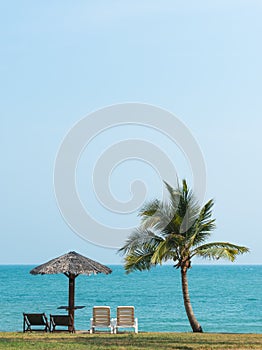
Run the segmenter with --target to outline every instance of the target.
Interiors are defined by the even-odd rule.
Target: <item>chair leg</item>
[[[138,333],[138,321],[139,320],[135,319],[135,328],[134,326],[135,330],[135,333]]]

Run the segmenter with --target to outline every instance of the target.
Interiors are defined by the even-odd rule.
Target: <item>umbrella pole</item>
[[[72,327],[69,327],[69,331],[73,331],[74,329],[74,310],[75,304],[74,306],[75,294],[75,275],[73,274],[69,274],[69,293],[68,304],[69,308],[68,311],[68,315],[72,317],[73,322]]]

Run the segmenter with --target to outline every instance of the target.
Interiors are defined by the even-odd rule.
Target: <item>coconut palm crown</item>
[[[215,228],[215,219],[212,218],[212,209],[215,202],[211,199],[201,208],[195,199],[192,191],[188,189],[186,180],[182,180],[182,184],[175,189],[165,182],[169,195],[169,202],[157,200],[154,200],[148,203],[140,210],[141,224],[139,228],[129,236],[125,244],[119,251],[121,254],[125,255],[125,269],[127,273],[137,270],[149,270],[151,267],[166,261],[173,260],[176,268],[181,269],[182,289],[185,309],[191,326],[194,332],[203,332],[202,328],[194,315],[189,296],[187,276],[187,272],[191,265],[192,258],[196,256],[211,259],[218,259],[222,258],[234,261],[237,255],[249,252],[248,248],[225,242],[219,242],[205,243],[210,237],[212,232]]]

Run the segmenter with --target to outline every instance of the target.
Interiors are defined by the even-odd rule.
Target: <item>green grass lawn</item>
[[[122,350],[127,349],[136,350],[152,349],[156,350],[167,349],[181,349],[185,350],[198,349],[262,349],[262,334],[238,334],[186,333],[141,333],[136,335],[133,333],[112,335],[110,334],[78,334],[58,333],[54,334],[38,333],[16,333],[2,332],[0,335],[0,349],[8,349],[12,350],[23,349],[27,350],[36,349],[55,349],[59,350],[88,349],[94,350],[95,349],[107,350],[120,349]]]

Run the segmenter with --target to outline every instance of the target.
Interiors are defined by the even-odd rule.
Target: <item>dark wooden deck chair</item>
[[[90,333],[94,333],[96,328],[109,328],[111,333],[113,333],[114,328],[110,315],[110,307],[108,306],[94,306],[93,309],[93,316],[90,320]]]
[[[138,319],[134,317],[136,316],[134,314],[135,310],[133,306],[118,306],[117,309],[117,316],[116,323],[114,329],[114,333],[117,333],[119,328],[134,328],[135,333],[138,333]]]
[[[50,330],[50,328],[47,317],[46,317],[45,313],[23,313],[23,332],[32,331],[44,331],[46,332]],[[37,326],[37,328],[33,328],[36,326]]]
[[[74,333],[75,332],[74,323],[71,315],[51,315],[50,313],[50,322],[51,332],[59,331],[63,331],[65,329],[58,329],[55,327],[61,327],[59,326],[66,327],[67,327],[67,330],[72,333]]]

